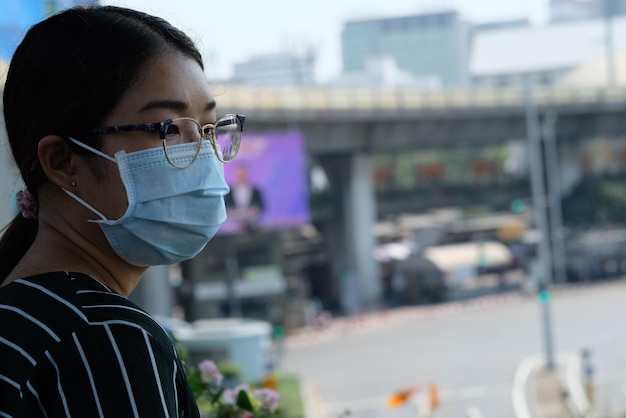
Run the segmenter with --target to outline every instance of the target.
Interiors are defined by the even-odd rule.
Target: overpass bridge
[[[540,121],[549,114],[558,114],[558,122],[555,133],[558,145],[564,147],[595,137],[614,137],[626,135],[626,88],[572,89],[536,88],[531,91],[521,89],[420,91],[416,90],[368,90],[315,87],[262,87],[226,86],[217,84],[213,90],[221,112],[247,114],[247,130],[255,132],[290,130],[301,131],[309,157],[324,167],[332,186],[329,194],[324,197],[328,213],[321,226],[327,245],[334,278],[347,271],[358,282],[363,303],[374,302],[380,293],[378,268],[371,255],[375,241],[371,227],[379,216],[378,209],[384,202],[377,201],[372,176],[374,155],[382,153],[445,149],[457,146],[482,147],[512,139],[524,140],[527,136],[527,107],[531,102],[537,110]]]
[[[264,87],[222,86],[217,85],[214,94],[222,111],[246,113],[249,117],[248,129],[256,131],[296,129],[304,133],[307,151],[312,155],[341,154],[346,153],[433,148],[443,148],[460,143],[478,145],[496,143],[509,138],[526,138],[526,92],[521,89],[486,90],[482,89],[427,91],[413,90],[367,90],[312,87],[306,88],[289,87],[277,88]],[[558,114],[557,140],[574,141],[597,136],[613,136],[626,134],[626,87],[598,89],[571,89],[537,88],[531,93],[539,113],[554,112]]]

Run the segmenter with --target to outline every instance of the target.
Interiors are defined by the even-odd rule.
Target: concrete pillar
[[[139,306],[152,315],[169,317],[172,313],[174,298],[174,293],[169,281],[169,266],[153,266],[146,271],[136,289],[131,293],[130,298]]]
[[[360,153],[350,156],[349,175],[345,197],[346,201],[344,218],[347,238],[349,263],[350,263],[349,274],[345,279],[355,281],[358,285],[358,295],[353,295],[358,298],[359,306],[364,309],[376,307],[380,301],[381,293],[381,288],[379,268],[377,261],[373,258],[373,250],[376,244],[375,238],[372,233],[372,228],[376,220],[377,213],[375,193],[372,174],[373,168],[373,156],[369,154]]]
[[[328,176],[331,185],[329,197],[333,215],[324,226],[324,233],[334,281],[327,284],[332,287],[332,294],[336,296],[338,306],[345,314],[354,314],[360,311],[377,305],[381,296],[381,288],[379,280],[379,266],[373,258],[373,249],[376,241],[371,232],[372,226],[375,222],[377,213],[374,187],[372,181],[372,157],[368,155],[345,154],[324,157],[318,161]]]
[[[559,164],[559,181],[561,185],[561,197],[565,196],[570,193],[573,188],[578,184],[584,175],[581,168],[579,159],[581,143],[576,143],[572,142],[568,143],[564,140],[560,138],[558,152]]]

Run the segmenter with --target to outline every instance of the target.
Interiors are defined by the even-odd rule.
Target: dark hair
[[[108,115],[138,78],[144,66],[153,58],[172,51],[183,53],[203,65],[201,55],[190,38],[164,20],[138,11],[110,6],[67,9],[31,27],[11,60],[4,89],[4,115],[11,150],[25,184],[32,195],[37,197],[40,186],[45,180],[43,172],[36,163],[38,141],[47,135],[71,136],[85,140],[93,140],[90,130],[98,125]],[[4,280],[32,244],[37,232],[37,221],[24,219],[19,213],[7,227],[0,241],[0,283]]]

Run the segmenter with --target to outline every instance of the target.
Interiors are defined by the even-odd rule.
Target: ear
[[[38,156],[39,162],[47,178],[52,182],[61,188],[68,189],[71,183],[76,177],[78,165],[77,154],[73,152],[68,141],[60,136],[54,135],[50,135],[41,139],[38,144]]]

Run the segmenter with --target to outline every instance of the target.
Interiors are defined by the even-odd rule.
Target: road
[[[421,389],[433,381],[439,387],[441,404],[432,417],[465,417],[469,408],[479,410],[482,418],[503,418],[515,416],[511,399],[513,377],[523,358],[544,353],[540,311],[536,298],[514,293],[434,306],[398,309],[386,315],[379,314],[330,326],[326,331],[289,339],[281,365],[282,371],[299,373],[316,410],[316,418],[338,418],[345,409],[351,412],[351,417],[401,418],[417,416],[414,401],[392,411],[385,407],[386,400],[393,392],[418,385]],[[555,352],[577,352],[583,347],[591,349],[596,375],[598,407],[609,416],[622,416],[626,409],[626,279],[616,281],[574,286],[566,286],[553,289],[551,306]]]

